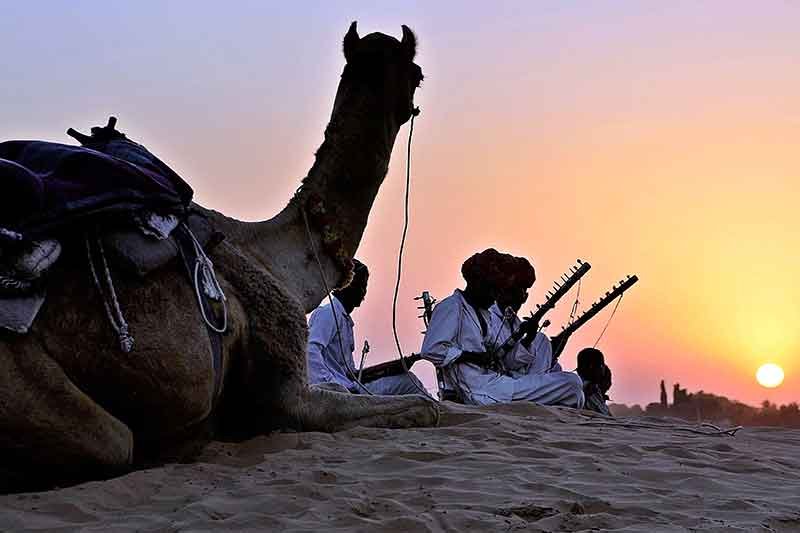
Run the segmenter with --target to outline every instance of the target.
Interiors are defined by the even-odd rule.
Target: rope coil
[[[206,325],[215,332],[221,334],[226,332],[228,322],[227,299],[218,281],[213,267],[213,263],[205,252],[193,233],[185,223],[181,223],[183,228],[190,238],[194,247],[196,258],[193,274],[193,283],[196,297],[198,302],[202,317]],[[209,319],[206,313],[203,303],[203,298],[201,292],[201,275],[202,277],[202,292],[212,299],[221,302],[223,311],[222,325],[218,326]]]

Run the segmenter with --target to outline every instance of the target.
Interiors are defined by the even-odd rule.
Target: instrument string
[[[603,336],[606,331],[620,304],[624,295],[624,293],[620,295],[610,316],[593,346],[595,348]]]
[[[577,286],[575,299],[573,303],[572,309],[571,309],[568,321],[568,325],[570,325],[574,322],[580,303],[579,299],[581,290],[582,280],[579,278]]]

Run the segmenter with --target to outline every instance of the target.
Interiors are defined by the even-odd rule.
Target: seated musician
[[[481,405],[522,400],[538,401],[545,397],[555,403],[579,408],[583,406],[584,400],[582,379],[576,374],[564,373],[563,377],[554,378],[539,374],[506,372],[492,347],[487,347],[491,319],[489,308],[495,300],[498,283],[502,275],[503,267],[511,256],[489,249],[472,256],[462,265],[462,274],[466,282],[466,289],[458,290],[435,306],[421,350],[421,355],[442,370],[446,386],[456,391],[461,401],[468,404]]]
[[[530,373],[541,374],[562,368],[554,361],[549,338],[541,331],[532,331],[519,341],[501,352],[503,345],[508,343],[514,331],[518,331],[523,322],[518,316],[519,309],[528,300],[528,292],[536,280],[535,270],[526,258],[512,256],[503,261],[503,271],[497,282],[496,301],[489,309],[490,323],[489,334],[486,339],[487,347],[496,350],[502,358],[502,362],[508,371],[518,374]]]
[[[495,352],[502,367],[509,375],[518,378],[528,375],[526,385],[529,389],[526,399],[545,405],[563,405],[574,406],[578,405],[575,389],[579,382],[575,373],[562,371],[561,367],[553,357],[553,352],[549,337],[537,329],[539,325],[521,321],[517,314],[528,297],[528,291],[535,283],[535,270],[527,259],[520,257],[506,256],[501,263],[497,283],[496,302],[490,309],[490,321],[489,334],[485,340],[487,349]],[[522,327],[526,333],[519,341],[513,342],[512,334]]]
[[[577,356],[577,372],[582,378],[584,382],[584,391],[586,399],[586,408],[608,416],[612,416],[606,404],[608,398],[607,393],[610,389],[612,384],[612,376],[610,368],[605,363],[605,357],[601,351],[592,347],[588,347],[581,350]]]
[[[332,291],[333,308],[327,298],[311,314],[308,321],[309,335],[307,347],[309,383],[313,385],[324,385],[329,388],[344,390],[354,393],[365,393],[365,389],[374,394],[388,395],[419,394],[426,390],[414,374],[402,372],[396,375],[385,376],[360,384],[357,377],[358,370],[355,365],[353,355],[354,347],[354,323],[350,314],[365,300],[369,275],[368,267],[355,259],[355,264],[352,281],[346,287]]]

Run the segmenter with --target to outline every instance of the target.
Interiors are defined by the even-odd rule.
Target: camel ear
[[[350,26],[349,29],[344,38],[343,45],[343,50],[346,61],[349,62],[353,57],[355,52],[355,48],[358,43],[360,38],[357,32],[357,22],[353,21]]]
[[[402,37],[401,46],[410,61],[413,60],[416,54],[417,41],[416,37],[410,28],[409,29],[406,25],[402,25],[402,31],[403,35]]]

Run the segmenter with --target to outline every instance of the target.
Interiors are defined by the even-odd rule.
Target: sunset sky
[[[426,289],[441,299],[463,284],[459,270],[464,257],[489,246],[531,258],[538,277],[528,304],[540,303],[551,283],[579,257],[594,265],[581,288],[584,308],[626,274],[637,274],[641,280],[625,297],[600,343],[614,372],[613,400],[627,403],[657,401],[660,379],[754,403],[800,401],[800,234],[796,216],[800,190],[800,3],[792,2],[298,2],[36,2],[0,2],[3,51],[0,90],[0,140],[33,138],[72,142],[64,133],[69,126],[83,131],[115,114],[121,130],[150,148],[191,183],[201,204],[249,221],[268,218],[281,209],[310,167],[326,126],[343,63],[341,40],[350,22],[357,19],[361,36],[377,30],[400,37],[402,23],[416,31],[425,81],[415,100],[423,111],[415,124],[412,167],[411,219],[399,305],[400,335],[405,352],[417,351],[422,339],[413,296]],[[391,304],[402,219],[407,125],[398,136],[389,173],[378,197],[358,255],[373,273],[366,303],[354,313],[357,345],[369,338],[372,363],[396,357],[391,334]],[[594,343],[608,318],[610,308],[572,338],[562,362],[572,368],[576,349]],[[786,383],[772,391],[755,384],[756,368],[767,361],[785,368]],[[569,311],[572,295],[551,315],[555,334]],[[414,367],[430,387],[435,386],[431,369],[423,362]]]

